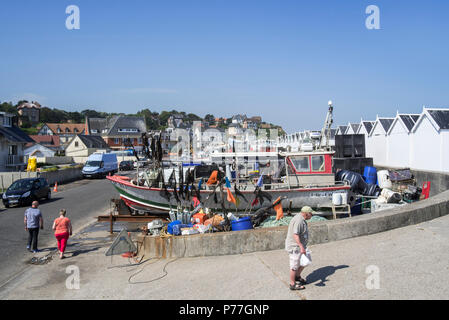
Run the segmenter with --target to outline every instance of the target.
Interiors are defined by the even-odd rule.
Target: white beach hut
[[[399,114],[398,112],[391,126],[387,133],[387,144],[388,148],[387,152],[388,158],[386,162],[389,167],[400,168],[410,168],[411,148],[410,149],[412,135],[411,131],[420,116],[419,114]]]
[[[367,157],[372,157],[374,165],[388,166],[388,148],[387,133],[391,126],[395,118],[379,118],[378,116],[369,135],[367,141],[367,147],[366,149]]]
[[[449,172],[449,108],[431,108],[423,107],[423,111],[412,129],[411,145],[410,146],[411,150],[410,167],[414,169],[430,171]]]

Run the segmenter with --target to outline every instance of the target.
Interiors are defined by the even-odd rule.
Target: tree
[[[210,114],[206,114],[206,116],[204,118],[205,121],[209,123],[209,125],[211,125],[215,124],[215,119],[214,115]]]
[[[160,126],[159,119],[159,114],[156,112],[152,112],[147,108],[138,112],[136,115],[140,117],[144,117],[145,119],[146,125],[148,130],[159,130]]]
[[[23,116],[19,116],[20,121],[21,125],[21,128],[31,128],[32,125],[30,120],[29,120],[28,116],[21,115]]]
[[[103,112],[99,112],[95,110],[87,109],[80,112],[83,117],[96,118],[105,118],[114,114],[110,114]]]
[[[196,115],[197,114],[190,113],[188,114],[187,115],[187,120],[189,123],[193,123],[193,121],[202,121],[202,118]]]
[[[9,113],[17,115],[18,113],[18,112],[15,106],[10,102],[4,102],[0,104],[0,111]]]

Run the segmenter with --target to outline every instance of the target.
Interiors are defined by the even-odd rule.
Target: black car
[[[24,179],[21,179],[14,182],[11,185],[3,194],[2,199],[4,205],[7,209],[11,205],[17,205],[22,206],[31,204],[35,200],[39,200],[43,198],[47,199],[51,199],[51,190],[46,179],[42,178],[28,178]]]
[[[119,169],[120,171],[124,171],[133,170],[134,169],[133,162],[134,161],[121,161],[119,165]]]

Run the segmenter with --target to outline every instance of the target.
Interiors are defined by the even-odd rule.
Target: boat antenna
[[[332,118],[333,112],[333,105],[331,100],[328,101],[328,106],[329,106],[326,118],[320,137],[319,147],[320,149],[324,146],[326,150],[329,150],[330,146],[329,145],[331,132],[331,128],[333,121],[333,116]],[[324,138],[326,141],[325,146],[324,143]]]

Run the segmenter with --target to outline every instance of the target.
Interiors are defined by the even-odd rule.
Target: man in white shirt
[[[310,256],[307,252],[307,245],[309,236],[308,231],[308,226],[306,220],[309,220],[315,212],[308,206],[304,206],[299,214],[295,215],[289,224],[287,236],[285,242],[285,249],[289,252],[290,266],[290,290],[301,290],[305,289],[304,285],[306,282],[301,276],[301,272],[303,271],[304,267],[300,265],[300,259],[302,254],[307,255],[310,260]]]

